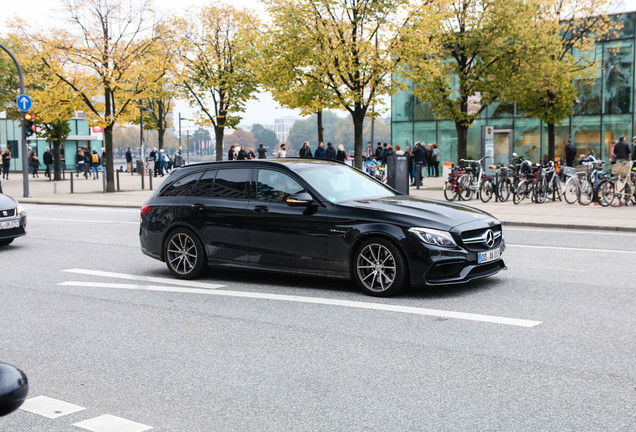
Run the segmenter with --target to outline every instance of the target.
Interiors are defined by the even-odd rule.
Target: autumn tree
[[[513,77],[519,63],[516,59],[529,36],[524,23],[530,10],[525,1],[519,0],[438,0],[431,2],[423,2],[411,24],[403,32],[400,56],[402,67],[400,71],[403,76],[412,80],[414,84],[413,94],[429,105],[438,118],[447,118],[454,121],[458,140],[458,158],[467,158],[467,135],[468,129],[488,105],[501,98],[508,86],[514,85]],[[472,97],[479,100],[479,109],[469,110],[469,101]]]
[[[196,114],[199,125],[214,127],[216,144],[216,159],[221,160],[223,156],[224,131],[226,127],[233,128],[239,124],[241,119],[240,115],[245,109],[245,103],[253,96],[257,89],[257,81],[251,63],[258,55],[253,36],[258,23],[255,16],[246,10],[239,10],[231,6],[222,5],[218,6],[210,5],[198,10],[192,10],[184,18],[175,18],[173,22],[175,32],[183,35],[183,41],[178,52],[179,60],[179,74],[176,80],[182,95],[186,97],[192,107],[199,109]]]
[[[615,3],[610,0],[535,0],[534,11],[526,17],[527,25],[531,30],[532,38],[528,38],[526,46],[519,58],[520,66],[515,82],[509,89],[508,99],[518,102],[520,108],[530,116],[547,122],[548,150],[548,158],[555,159],[555,126],[565,120],[572,113],[578,98],[577,82],[583,82],[591,77],[590,73],[600,60],[595,54],[597,41],[620,29],[621,25],[606,13]]]
[[[265,147],[270,148],[275,148],[279,141],[275,132],[271,130],[266,128],[259,124],[254,124],[251,129],[251,131],[254,137],[259,144],[262,143]]]
[[[407,2],[402,0],[289,0],[272,1],[267,2],[273,25],[272,29],[282,38],[281,55],[288,56],[290,70],[283,72],[292,78],[303,77],[305,83],[317,89],[320,102],[335,102],[337,106],[349,112],[354,126],[355,166],[361,167],[363,150],[363,123],[370,107],[377,103],[380,97],[391,93],[393,88],[390,79],[394,66],[396,36],[402,26],[398,13]],[[305,99],[312,94],[296,90],[292,79],[289,92],[297,92]],[[327,89],[326,98],[320,93]]]
[[[156,42],[154,15],[151,9],[149,0],[123,2],[118,0],[61,0],[68,19],[68,26],[29,34],[22,28],[25,36],[31,40],[39,58],[61,82],[70,88],[81,102],[90,124],[102,126],[104,130],[104,143],[107,161],[107,192],[115,192],[112,135],[115,124],[138,116],[137,101],[144,98],[145,84],[161,77],[147,77],[147,70],[142,67],[144,56]]]

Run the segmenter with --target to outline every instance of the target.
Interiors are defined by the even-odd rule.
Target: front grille
[[[0,210],[0,218],[11,217],[15,216],[16,213],[16,209],[10,209],[8,210]]]
[[[490,250],[500,245],[503,237],[501,225],[496,225],[496,226],[474,230],[466,231],[461,233],[461,240],[466,249],[477,252],[480,251]],[[488,244],[488,239],[492,239],[492,244]]]

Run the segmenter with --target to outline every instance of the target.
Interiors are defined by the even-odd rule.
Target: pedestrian
[[[247,160],[248,156],[244,146],[235,146],[235,151],[238,147],[238,152],[236,156],[236,160]]]
[[[395,149],[395,155],[400,156],[405,154],[405,153],[402,149],[401,151],[401,146],[398,144],[396,144]]]
[[[314,158],[319,159],[326,159],[326,151],[324,147],[324,143],[323,142],[319,142],[318,146],[314,153]]]
[[[612,155],[614,160],[618,162],[619,161],[627,161],[631,160],[631,154],[629,146],[625,140],[623,135],[621,136],[619,141],[615,146]]]
[[[276,155],[277,158],[285,158],[286,156],[286,145],[281,143],[280,148]]]
[[[258,155],[258,159],[266,159],[267,149],[264,145],[263,143],[260,143],[258,148],[257,151]]]
[[[9,148],[7,145],[7,147],[2,155],[2,163],[3,179],[9,180],[9,174],[11,157],[11,153]]]
[[[343,145],[341,144],[338,145],[338,150],[336,153],[336,160],[337,160],[344,163],[348,158],[345,150]]]
[[[411,148],[409,145],[405,146],[405,154],[407,157],[407,170],[409,174],[410,182],[410,184],[416,183],[413,175],[414,172],[413,167],[413,157],[412,153]]]
[[[100,161],[101,169],[103,173],[104,178],[106,179],[107,169],[107,163],[106,152],[105,148],[102,148],[101,151],[101,156]]]
[[[92,155],[87,146],[84,146],[83,151],[85,159],[84,170],[84,175],[85,179],[88,179],[91,169]]]
[[[433,175],[432,151],[432,144],[428,144],[428,145],[425,151],[426,151],[426,161],[428,177],[432,177]]]
[[[336,158],[336,150],[333,146],[331,142],[328,142],[327,144],[327,148],[325,152],[326,156],[326,159],[333,160],[337,159]]]
[[[163,178],[164,174],[164,170],[167,174],[168,172],[169,160],[167,155],[165,153],[164,149],[160,149],[160,174]]]
[[[228,151],[228,160],[231,160],[229,161],[236,159],[234,158],[235,152],[235,145],[231,145]]]
[[[568,138],[566,142],[565,154],[566,164],[569,167],[574,167],[574,162],[576,158],[576,152],[577,154],[576,148],[572,143],[571,138]]]
[[[160,153],[157,148],[158,147],[154,147],[153,150],[150,155],[151,158],[154,163],[154,177],[158,177],[157,176],[161,169]]]
[[[131,147],[128,147],[126,152],[125,155],[127,166],[127,172],[132,173],[132,156]]]
[[[377,147],[375,150],[374,155],[374,159],[381,164],[382,164],[384,152],[384,150],[380,142],[378,142]]]
[[[43,160],[45,167],[45,176],[49,178],[51,177],[51,167],[53,163],[53,157],[51,153],[51,151],[49,147],[47,147],[44,154],[43,155]]]
[[[312,154],[308,141],[305,141],[302,146],[298,153],[298,156],[302,158],[312,158]]]
[[[84,169],[85,159],[83,151],[80,147],[78,150],[76,156],[76,177],[78,177],[80,173],[84,173]]]
[[[248,160],[252,160],[256,159],[256,156],[253,147],[252,149],[251,147],[247,149],[247,158]]]
[[[29,165],[31,166],[32,170],[33,178],[39,178],[38,171],[40,164],[39,159],[36,152],[32,151],[28,159]]]
[[[98,154],[96,149],[93,149],[91,155],[90,163],[91,165],[92,176],[93,180],[97,180],[98,178],[98,172],[100,165],[100,158]]]
[[[426,166],[426,152],[424,148],[420,142],[416,142],[415,147],[413,150],[413,178],[414,180],[411,186],[422,185],[422,168]]]
[[[384,151],[383,160],[385,165],[386,164],[388,160],[388,158],[393,157],[395,154],[392,145],[391,146],[389,143]]]
[[[434,169],[434,175],[435,177],[439,177],[439,165],[441,161],[441,157],[439,149],[437,143],[433,143],[432,146],[432,161]]]
[[[365,162],[367,160],[372,160],[374,157],[374,151],[373,146],[371,141],[369,141],[367,147]]]

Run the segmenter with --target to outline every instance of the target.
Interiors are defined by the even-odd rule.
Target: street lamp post
[[[143,113],[146,112],[152,112],[152,109],[148,108],[144,108],[141,104],[140,107],[140,158],[143,163],[144,161],[144,144],[143,123]]]
[[[189,119],[181,117],[181,113],[180,112],[178,116],[179,132],[179,150],[182,151],[181,132],[181,121],[189,121]]]

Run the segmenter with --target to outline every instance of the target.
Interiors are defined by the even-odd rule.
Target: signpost
[[[21,94],[16,100],[16,104],[19,110],[24,113],[30,111],[32,107],[32,102],[31,98],[27,95],[25,94]]]

